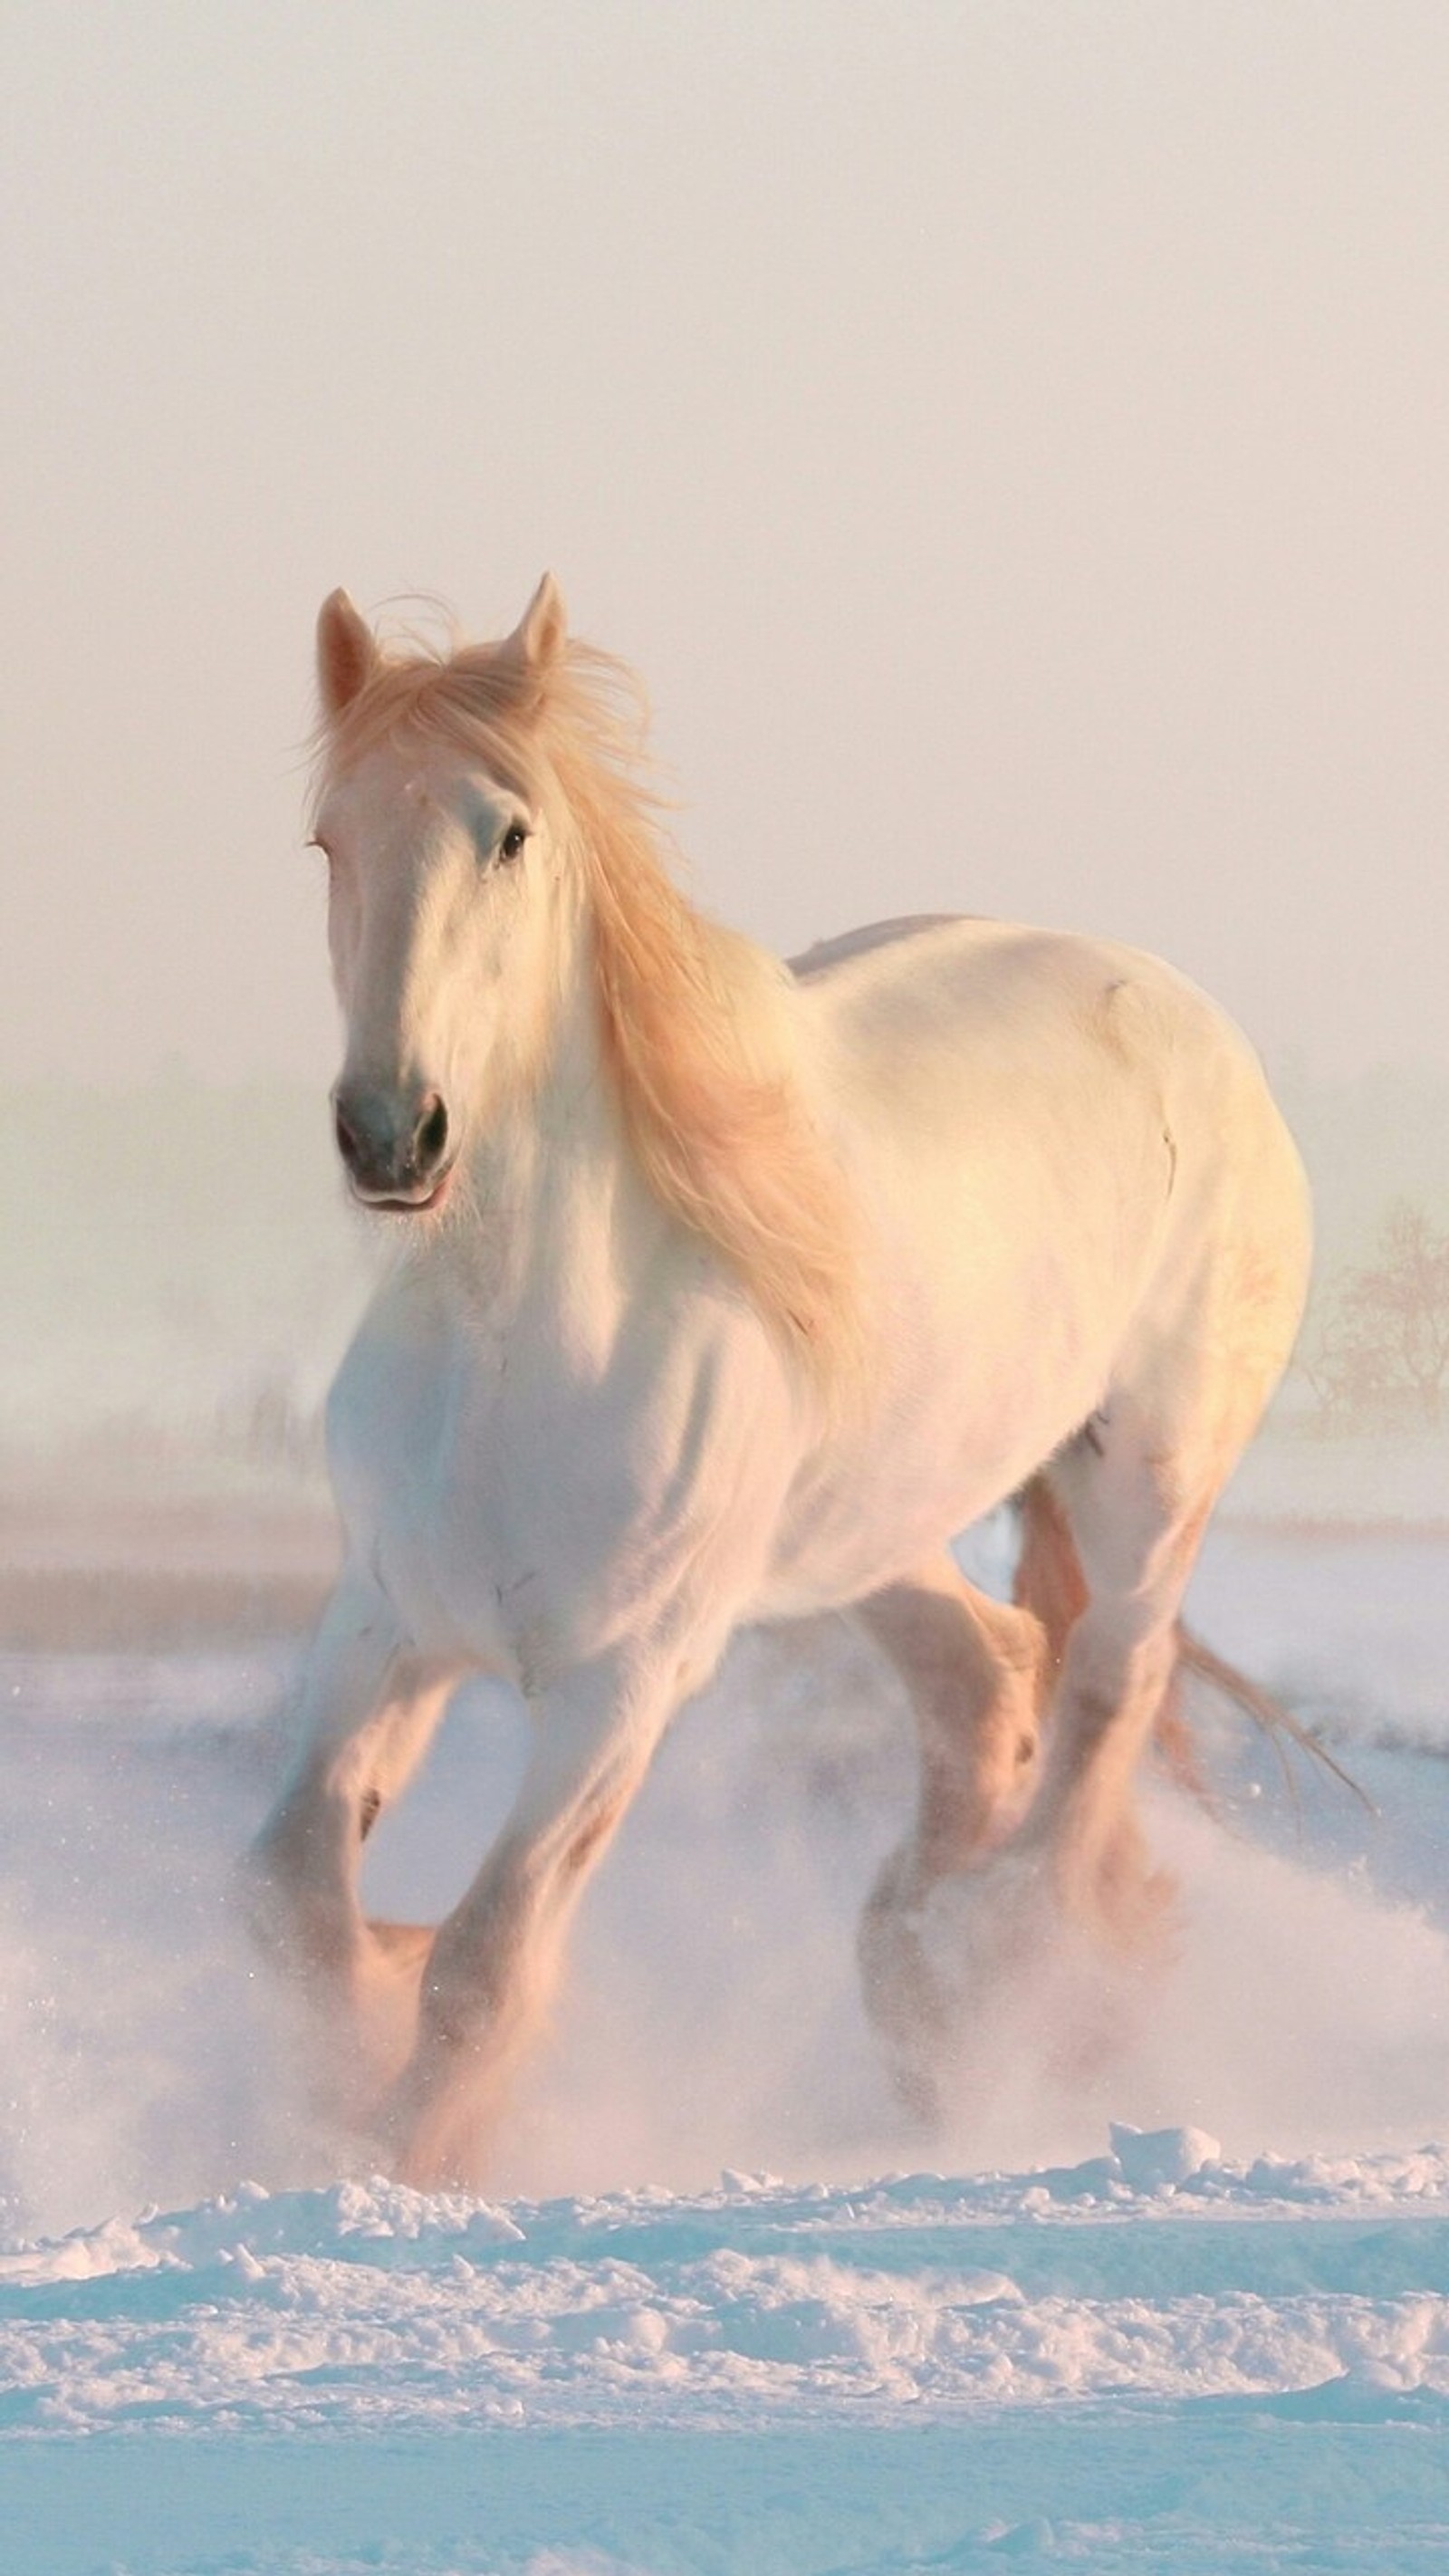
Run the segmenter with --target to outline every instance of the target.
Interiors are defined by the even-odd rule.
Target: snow
[[[1379,1813],[1297,1758],[1286,1786],[1273,1749],[1228,1713],[1198,1706],[1215,1811],[1157,1783],[1150,1830],[1180,1882],[1175,1953],[1153,1979],[1126,1983],[1063,1951],[1020,1982],[963,2053],[945,2135],[913,2136],[887,2094],[853,1990],[852,1918],[911,1792],[902,1710],[843,1627],[744,1641],[708,1700],[681,1723],[584,1909],[556,2037],[511,2118],[488,2197],[421,2196],[346,2164],[309,2123],[291,2027],[230,1914],[227,1869],[268,1792],[292,1650],[16,1655],[0,1662],[0,2075],[0,2564],[39,2576],[960,2576],[1020,2562],[1094,2571],[1426,2576],[1449,2548],[1449,1944],[1442,1874],[1449,1806],[1449,1538],[1435,1532],[1235,1526],[1210,1543],[1193,1609],[1199,1626],[1323,1728]],[[447,1904],[504,1808],[521,1754],[521,1721],[502,1693],[475,1690],[458,1706],[418,1792],[377,1834],[369,1895],[387,1911]],[[977,1538],[977,1570],[1000,1573],[1000,1532]]]
[[[1135,2189],[1114,2153],[1040,2174],[949,2179],[924,2173],[848,2188],[738,2179],[709,2193],[626,2192],[508,2205],[421,2197],[380,2181],[270,2194],[255,2186],[196,2207],[13,2247],[0,2268],[0,2419],[22,2492],[46,2499],[24,2562],[38,2576],[89,2570],[424,2568],[989,2567],[1003,2550],[1100,2568],[1264,2566],[1309,2565],[1427,2568],[1449,2534],[1442,2444],[1449,2417],[1449,2157],[1422,2154],[1201,2166]],[[176,2557],[172,2480],[209,2493],[230,2461],[235,2490],[255,2495],[257,2533],[244,2549]],[[320,2531],[358,2480],[378,2511],[422,2513],[416,2538],[351,2556]],[[514,2538],[438,2539],[478,2478],[503,2499]],[[96,2494],[127,2493],[134,2527],[111,2558],[85,2555]],[[1348,2556],[1338,2490],[1344,2479],[1376,2500]],[[729,2463],[736,2539],[722,2552],[712,2493]],[[436,2481],[426,2512],[402,2498],[426,2458]],[[142,2498],[138,2451],[166,2492],[160,2513]],[[308,2461],[326,2510],[298,2496],[297,2461]],[[1020,2513],[1032,2477],[1051,2514]],[[617,2554],[589,2556],[602,2516]],[[539,2496],[540,2460],[561,2473]]]
[[[1110,2153],[1077,2168],[955,2182],[924,2174],[850,2188],[780,2185],[695,2195],[619,2193],[497,2208],[460,2199],[425,2200],[381,2181],[270,2195],[256,2187],[195,2208],[18,2246],[0,2261],[0,2353],[10,2426],[89,2434],[135,2418],[181,2430],[461,2431],[502,2424],[558,2429],[784,2429],[806,2416],[817,2429],[965,2417],[980,2409],[1240,2397],[1343,2388],[1369,2418],[1403,2411],[1449,2423],[1449,2164],[1441,2157],[1364,2159],[1314,2190],[1308,2219],[1298,2167],[1209,2165],[1142,2195]]]

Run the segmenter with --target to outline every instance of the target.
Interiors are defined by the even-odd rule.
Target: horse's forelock
[[[536,729],[537,705],[525,703],[530,694],[494,647],[469,647],[450,653],[381,653],[363,687],[337,712],[324,711],[313,739],[323,780],[337,778],[379,749],[435,744],[453,748],[515,784]]]

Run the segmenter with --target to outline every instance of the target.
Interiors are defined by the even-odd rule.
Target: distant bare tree
[[[1436,1232],[1424,1210],[1400,1199],[1388,1210],[1370,1263],[1347,1272],[1328,1304],[1304,1364],[1328,1420],[1384,1427],[1406,1422],[1437,1425],[1443,1417],[1445,1380],[1449,1375],[1449,1233]]]

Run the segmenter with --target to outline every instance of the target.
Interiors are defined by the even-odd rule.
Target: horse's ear
[[[567,616],[561,590],[552,573],[545,572],[519,624],[498,648],[498,659],[516,673],[519,679],[542,683],[563,653],[567,635]]]
[[[338,588],[324,601],[317,622],[317,668],[319,692],[324,715],[330,723],[336,720],[359,693],[377,666],[378,650],[373,634],[345,590]]]

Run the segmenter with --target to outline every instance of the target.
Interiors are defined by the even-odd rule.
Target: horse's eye
[[[520,824],[514,824],[504,835],[499,844],[499,857],[505,861],[514,860],[520,855],[529,837],[528,829]]]

